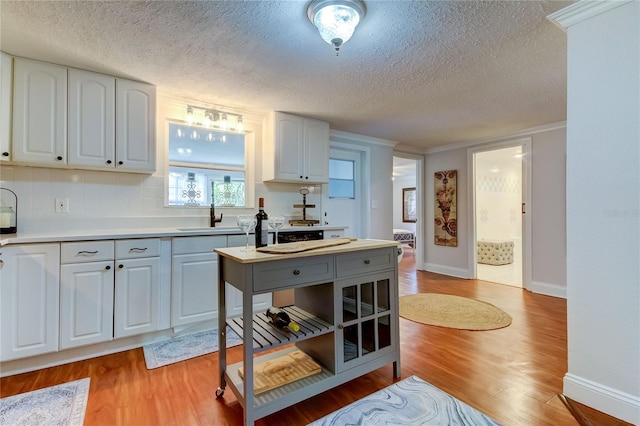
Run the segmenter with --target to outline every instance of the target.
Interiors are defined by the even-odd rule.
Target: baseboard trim
[[[535,293],[566,299],[567,297],[567,290],[566,286],[562,286],[555,284],[546,283],[537,281],[532,281],[528,289],[529,290]]]
[[[425,270],[431,272],[451,276],[464,279],[468,279],[469,277],[467,269],[448,267],[450,266],[441,265],[430,263],[425,263]]]
[[[563,394],[569,398],[584,405],[588,406],[612,416],[630,423],[640,425],[640,397],[628,394],[581,377],[568,373],[564,375],[563,384]]]

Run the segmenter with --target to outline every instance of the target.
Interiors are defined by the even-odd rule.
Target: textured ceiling
[[[422,148],[499,136],[566,120],[566,34],[546,19],[547,15],[572,3],[564,1],[367,1],[367,13],[351,40],[342,47],[339,57],[320,37],[306,16],[307,1],[0,1],[0,48],[7,53],[150,82],[158,86],[160,92],[196,101],[261,114],[274,109],[329,121],[333,129],[390,140]]]

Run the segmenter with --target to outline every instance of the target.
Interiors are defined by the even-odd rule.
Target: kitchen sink
[[[240,231],[240,229],[236,226],[218,226],[214,227],[193,227],[177,228],[178,231],[212,231],[219,230],[236,231]]]

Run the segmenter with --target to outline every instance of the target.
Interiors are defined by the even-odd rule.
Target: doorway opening
[[[473,184],[471,186],[473,194],[472,210],[473,214],[472,226],[473,232],[473,269],[475,278],[521,288],[527,286],[528,247],[526,211],[528,192],[527,188],[529,168],[527,163],[528,145],[526,139],[509,143],[482,147],[471,150]]]
[[[422,249],[425,245],[422,236],[424,235],[422,221],[423,206],[422,201],[422,177],[423,157],[414,156],[409,154],[402,154],[398,153],[393,156],[393,195],[392,199],[393,209],[393,238],[400,243],[403,250],[403,257],[414,257],[417,269],[423,269],[422,262]]]

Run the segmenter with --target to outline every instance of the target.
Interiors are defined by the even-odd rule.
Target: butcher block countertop
[[[307,248],[303,251],[298,251],[294,253],[268,253],[257,251],[251,246],[249,252],[245,251],[245,247],[240,247],[218,248],[214,250],[219,256],[225,257],[233,260],[239,263],[255,263],[291,259],[314,256],[336,254],[366,250],[398,246],[398,242],[387,240],[361,239],[338,239],[329,241],[335,241],[337,244],[326,247],[314,248]],[[297,242],[295,243],[282,243],[278,245],[268,246],[274,248],[280,246],[284,247],[290,244],[295,245],[301,245]],[[325,242],[328,240],[318,240],[317,243]],[[306,243],[313,243],[316,241],[307,241]]]

